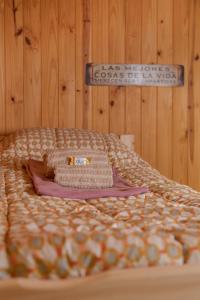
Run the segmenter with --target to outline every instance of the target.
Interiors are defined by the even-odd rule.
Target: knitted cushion
[[[59,166],[55,167],[55,176],[54,181],[59,184],[65,186],[75,188],[103,188],[112,187],[113,183],[113,179],[112,170],[111,166],[104,164],[100,165],[73,165]]]
[[[88,160],[89,164],[94,165],[106,166],[109,164],[108,159],[106,152],[98,150],[86,149],[72,149],[74,150],[66,149],[62,149],[58,150],[50,150],[45,153],[43,157],[45,169],[46,176],[52,178],[54,177],[54,168],[57,166],[65,166],[69,164],[69,159],[70,157],[83,158],[88,158]]]

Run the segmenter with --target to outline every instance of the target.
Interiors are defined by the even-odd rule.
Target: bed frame
[[[5,300],[92,300],[167,300],[200,300],[200,265],[186,265],[182,266],[153,267],[133,269],[117,270],[108,271],[82,278],[74,279],[46,280],[25,279],[21,278],[2,280],[0,282],[0,299]],[[134,135],[121,135],[119,139],[131,149],[134,148]],[[3,136],[0,136],[0,143],[3,138]]]
[[[105,272],[95,275],[79,279],[69,279],[53,281],[47,280],[19,279],[0,280],[0,299],[5,300],[91,300],[200,300],[200,266],[185,265],[180,267],[174,266],[156,267],[122,270],[116,270]]]

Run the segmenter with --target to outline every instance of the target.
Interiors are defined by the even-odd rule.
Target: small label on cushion
[[[67,158],[67,164],[70,165],[76,165],[78,166],[87,165],[91,163],[91,157],[86,157],[74,156],[70,156],[68,157]]]

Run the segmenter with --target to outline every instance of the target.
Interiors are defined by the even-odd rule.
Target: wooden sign
[[[89,85],[104,85],[127,86],[131,85],[140,86],[160,86],[164,87],[183,86],[184,84],[184,66],[180,65],[149,64],[86,64],[86,83]]]

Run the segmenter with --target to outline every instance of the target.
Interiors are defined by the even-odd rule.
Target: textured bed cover
[[[66,278],[80,277],[101,272],[106,270],[150,266],[200,263],[200,194],[188,187],[174,182],[160,175],[158,171],[153,169],[136,154],[128,151],[125,146],[120,143],[115,135],[103,135],[77,130],[51,129],[37,129],[33,130],[24,130],[8,137],[4,142],[1,158],[0,185],[1,189],[0,212],[0,278],[16,277],[39,278]],[[150,189],[147,193],[126,198],[120,197],[97,198],[88,200],[75,200],[46,196],[37,196],[34,191],[32,183],[23,166],[24,159],[41,159],[44,150],[48,148],[61,148],[67,146],[76,147],[86,147],[105,148],[113,165],[117,169],[121,176],[135,186],[146,186]]]

